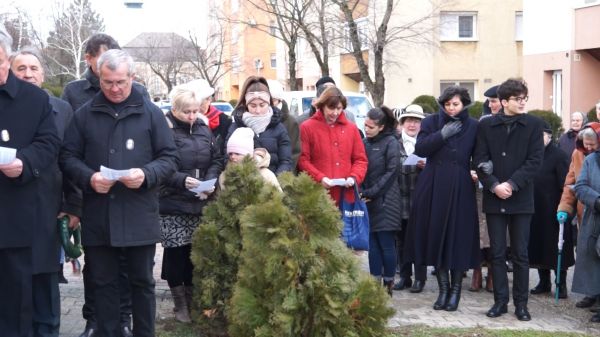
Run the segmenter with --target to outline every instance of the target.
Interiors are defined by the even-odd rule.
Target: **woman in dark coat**
[[[273,102],[266,79],[262,77],[252,76],[245,81],[241,94],[239,102],[232,114],[233,122],[229,130],[227,140],[235,130],[240,127],[249,127],[254,131],[255,135],[254,142],[255,148],[266,148],[271,157],[269,168],[272,172],[278,175],[283,172],[289,171],[293,171],[291,142],[285,127],[281,122],[281,114],[280,110],[273,106]]]
[[[202,93],[192,86],[176,87],[171,94],[173,104],[172,109],[166,116],[168,124],[172,131],[179,155],[181,161],[177,172],[170,177],[161,187],[160,196],[160,210],[161,240],[164,251],[161,277],[168,282],[174,301],[176,319],[183,322],[190,322],[189,311],[191,304],[192,279],[191,244],[192,234],[200,222],[203,208],[211,191],[201,193],[198,195],[188,190],[199,185],[200,181],[218,178],[223,168],[223,159],[210,129],[207,124],[208,120],[201,114]]]
[[[556,218],[555,213],[561,198],[565,179],[569,165],[569,156],[552,142],[552,131],[546,122],[544,133],[545,151],[541,169],[536,175],[534,181],[534,210],[530,231],[529,250],[529,266],[538,268],[539,284],[530,291],[531,294],[539,294],[551,292],[550,269],[557,271],[557,246],[559,231],[559,224]],[[567,223],[564,227],[564,240],[560,275],[559,298],[567,298],[566,278],[567,268],[574,265],[574,256],[571,226]]]
[[[362,185],[362,198],[366,200],[369,214],[370,229],[369,246],[369,261],[370,273],[378,280],[382,280],[391,297],[396,265],[396,254],[395,239],[396,233],[400,228],[401,211],[399,207],[400,201],[400,192],[398,184],[398,177],[400,161],[399,144],[394,134],[397,121],[389,108],[383,107],[369,110],[365,122],[365,129],[366,137],[363,141],[368,159],[368,166],[365,179]]]
[[[455,311],[459,305],[463,272],[471,268],[478,267],[480,262],[479,231],[474,183],[470,170],[471,157],[474,149],[477,129],[477,121],[470,118],[466,107],[472,102],[466,89],[456,86],[445,89],[438,101],[441,106],[439,113],[427,117],[423,120],[414,153],[419,156],[427,158],[427,163],[417,182],[407,234],[406,254],[418,265],[426,265],[435,266],[438,271],[436,275],[439,288],[439,295],[433,307],[437,310]],[[452,277],[451,290],[449,272]]]

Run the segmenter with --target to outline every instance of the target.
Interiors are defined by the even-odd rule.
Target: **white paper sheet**
[[[331,179],[331,186],[345,186],[346,184],[346,179],[344,178],[334,178],[336,179]]]
[[[411,154],[404,160],[403,165],[417,165],[417,162],[421,160],[426,161],[426,158],[424,158],[414,155],[416,154]]]
[[[116,170],[101,166],[100,169],[101,174],[104,178],[115,181],[122,177],[129,176],[130,174],[131,169],[123,170]]]
[[[211,179],[206,181],[201,181],[199,185],[199,186],[188,190],[190,191],[197,194],[207,191],[209,191],[213,189],[217,180],[216,177],[215,179]]]
[[[3,164],[8,164],[15,160],[16,158],[16,149],[12,148],[4,147],[0,147],[0,164],[5,165]]]

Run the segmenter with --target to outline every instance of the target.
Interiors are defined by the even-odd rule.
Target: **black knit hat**
[[[335,81],[329,76],[323,76],[316,82],[315,87],[316,88],[317,88],[322,85],[326,83],[332,83],[335,85],[336,85]]]

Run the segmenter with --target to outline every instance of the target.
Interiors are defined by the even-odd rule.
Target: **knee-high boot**
[[[463,274],[463,270],[451,270],[451,285],[449,298],[447,303],[444,309],[447,311],[456,311],[458,307],[460,301],[462,285]]]
[[[444,309],[448,301],[449,287],[450,287],[449,280],[449,274],[447,269],[443,269],[439,268],[436,273],[436,277],[438,284],[439,291],[439,295],[433,306],[433,310],[440,310]]]
[[[178,286],[170,288],[174,303],[175,320],[186,323],[190,323],[191,321],[189,314],[185,296],[185,286]]]

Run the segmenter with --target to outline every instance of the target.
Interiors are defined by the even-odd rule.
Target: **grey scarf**
[[[259,135],[266,130],[267,127],[270,123],[273,115],[273,111],[270,106],[268,112],[264,115],[254,115],[248,112],[244,112],[242,116],[242,120],[245,125],[253,130],[256,135]]]

